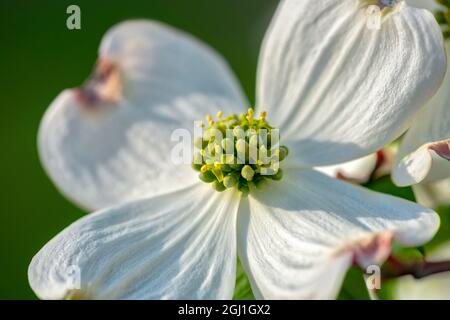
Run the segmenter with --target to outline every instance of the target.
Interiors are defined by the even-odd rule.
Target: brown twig
[[[386,262],[382,272],[382,276],[384,280],[389,279],[400,277],[406,275],[410,275],[417,279],[421,279],[431,275],[450,271],[450,261],[430,262],[423,260],[416,261],[410,262],[404,262],[392,256],[390,256]]]

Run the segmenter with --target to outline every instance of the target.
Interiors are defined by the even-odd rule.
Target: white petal
[[[407,127],[408,122],[416,113],[435,93],[442,81],[446,66],[446,61],[441,30],[430,12],[409,7],[401,1],[393,12],[386,16],[379,30],[370,29],[367,24],[368,18],[367,7],[360,6],[361,1],[349,0],[287,0],[282,2],[264,41],[258,74],[257,107],[268,111],[272,122],[280,127],[281,136],[291,141],[292,155],[305,166],[325,166],[353,160],[374,152],[400,135]]]
[[[71,295],[83,299],[231,299],[234,290],[236,266],[236,217],[239,201],[236,192],[230,191],[221,194],[215,191],[208,185],[200,183],[194,187],[178,191],[171,194],[134,202],[87,216],[70,226],[48,243],[32,260],[28,275],[31,286],[39,297],[45,299],[60,299]],[[78,271],[79,281],[74,281],[74,270]]]
[[[359,159],[344,163],[336,165],[324,167],[320,167],[314,168],[317,170],[329,176],[359,183],[364,183],[368,181],[371,175],[374,171],[376,167],[377,161],[377,154],[374,153],[367,156]]]
[[[430,240],[437,230],[439,223],[437,214],[414,203],[390,196],[377,193],[326,176],[318,172],[293,169],[286,169],[285,179],[278,183],[274,182],[273,187],[251,195],[248,201],[248,209],[243,202],[238,217],[238,247],[240,257],[250,277],[255,294],[260,298],[293,299],[328,299],[335,298],[346,271],[362,247],[370,245],[375,236],[390,234],[404,245],[418,245]],[[373,250],[372,263],[381,263],[379,256],[384,250]],[[364,255],[362,260],[367,264],[369,255]]]
[[[393,177],[395,183],[402,186],[409,185],[425,180],[428,181],[439,180],[450,177],[450,72],[447,72],[444,82],[438,92],[429,103],[424,110],[421,111],[403,139],[398,152],[396,167],[394,168]],[[450,59],[450,43],[446,44],[448,56]],[[440,143],[441,148],[436,148],[436,143]],[[423,165],[423,168],[417,168],[418,165]]]
[[[392,178],[395,184],[399,186],[407,186],[415,184],[420,182],[425,179],[427,175],[431,168],[432,160],[432,155],[430,151],[427,146],[423,146],[414,152],[403,158],[401,162],[396,164],[392,172]]]
[[[105,101],[93,107],[80,100],[80,90],[69,90],[64,92],[52,103],[41,124],[39,135],[39,147],[42,163],[52,179],[64,194],[82,206],[91,209],[98,209],[130,200],[167,192],[191,183],[193,171],[188,167],[177,167],[171,160],[171,148],[178,142],[171,142],[171,135],[174,129],[183,128],[193,132],[194,121],[203,119],[205,115],[221,110],[225,113],[242,112],[246,103],[232,74],[220,57],[209,48],[187,35],[155,22],[134,21],[120,24],[108,32],[102,41],[99,61],[112,64],[119,72],[124,94],[115,101]]]
[[[442,180],[450,177],[450,139],[446,140],[427,143],[421,146],[416,150],[410,153],[405,152],[408,147],[412,145],[412,137],[413,133],[408,133],[402,142],[399,153],[397,155],[397,160],[392,172],[392,177],[395,184],[399,186],[410,186],[421,182],[426,183]],[[414,135],[415,139],[419,139],[420,135]]]
[[[394,298],[402,300],[450,300],[450,272],[437,274],[418,280],[415,279],[410,276],[406,276],[399,279],[396,285],[396,289],[394,292]],[[450,243],[447,243],[434,250],[427,255],[427,261],[445,261],[450,259]]]
[[[422,205],[432,208],[435,208],[441,205],[450,205],[450,179],[439,180],[439,181],[424,183],[420,183],[412,186],[416,199],[416,201]]]

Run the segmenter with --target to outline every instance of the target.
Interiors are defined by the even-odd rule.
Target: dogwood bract
[[[257,298],[319,299],[335,297],[348,267],[354,262],[364,265],[382,262],[389,253],[392,237],[405,245],[419,245],[429,240],[438,228],[439,218],[433,211],[404,200],[372,192],[326,176],[311,168],[349,161],[372,153],[401,134],[407,123],[435,92],[441,83],[446,64],[441,31],[430,12],[412,8],[402,1],[314,0],[286,0],[281,3],[264,40],[258,70],[256,111],[244,114],[248,104],[227,66],[212,50],[187,35],[155,22],[136,21],[120,24],[107,33],[101,44],[99,61],[94,77],[79,89],[65,91],[56,99],[45,116],[39,138],[41,157],[50,175],[64,193],[84,207],[97,208],[128,202],[84,217],[56,236],[33,259],[29,268],[29,283],[40,298],[141,299],[231,299],[234,287],[237,254],[241,259]],[[188,165],[174,165],[170,160],[172,131],[178,128],[192,129],[193,121],[220,111],[228,115],[244,113],[242,122],[260,114],[280,130],[284,145],[289,146],[289,157],[281,164],[284,175],[280,181],[268,179],[263,188],[252,188],[247,197],[234,185],[220,193],[196,177],[197,173]],[[367,27],[369,5],[378,5],[382,10],[380,30]],[[255,168],[250,166],[237,178],[252,182]],[[78,286],[74,286],[72,270],[79,270]],[[222,174],[228,173],[218,164]]]

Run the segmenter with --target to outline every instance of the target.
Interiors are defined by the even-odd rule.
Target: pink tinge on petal
[[[377,162],[373,175],[372,174],[373,179],[377,179],[390,174],[395,163],[395,152],[391,147],[387,147],[383,149],[378,151],[376,155],[377,155]]]
[[[348,175],[345,171],[340,169],[336,172],[335,176],[337,179],[357,184],[363,184],[367,182],[372,179],[376,179],[385,175],[389,174],[393,163],[393,157],[391,152],[387,149],[381,149],[374,154],[376,161],[373,169],[369,170],[361,170],[361,173],[359,177],[355,175]]]
[[[337,170],[336,177],[337,179],[353,183],[357,184],[361,184],[366,183],[369,178],[370,177],[367,177],[360,179],[348,177],[346,174],[339,170],[338,172]]]
[[[369,266],[374,264],[381,265],[389,257],[391,253],[392,237],[392,233],[388,232],[377,234],[369,238],[354,244],[351,248],[354,256],[353,257],[354,264],[356,264],[363,268],[367,268]]]
[[[122,96],[123,86],[120,72],[117,66],[108,59],[103,58],[98,61],[94,72],[91,76],[81,87],[74,89],[74,93],[79,103],[88,110],[96,110],[101,109],[107,105],[118,103]]]
[[[436,154],[445,159],[449,161],[450,161],[450,140],[446,140],[446,141],[437,142],[437,143],[430,144],[429,149],[430,149],[437,153]]]

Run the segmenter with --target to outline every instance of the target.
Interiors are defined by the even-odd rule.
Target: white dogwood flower
[[[326,299],[335,297],[348,267],[354,262],[363,266],[384,261],[393,238],[405,245],[419,245],[429,240],[438,228],[439,218],[434,212],[411,202],[367,190],[326,176],[311,168],[349,161],[372,153],[399,136],[408,122],[439,88],[446,65],[441,32],[431,13],[410,7],[402,1],[317,0],[286,0],[281,3],[264,40],[259,62],[256,109],[280,130],[283,142],[290,150],[288,158],[281,163],[284,176],[268,180],[260,189],[251,187],[259,171],[248,165],[225,185],[224,170],[215,173],[214,163],[200,168],[203,174],[216,173],[202,178],[214,183],[222,193],[199,181],[191,166],[171,163],[171,133],[178,128],[192,128],[192,123],[204,114],[240,114],[248,105],[229,69],[214,52],[189,36],[157,23],[140,21],[123,23],[108,32],[102,42],[96,75],[81,88],[63,92],[50,107],[40,130],[39,145],[44,166],[63,192],[84,207],[95,208],[128,202],[84,217],[57,235],[33,259],[29,268],[29,282],[39,298],[144,299],[228,299],[232,297],[235,282],[236,260],[239,255],[257,298]],[[367,27],[367,9],[368,5],[380,5],[383,18],[379,31]],[[238,121],[253,123],[253,110]],[[68,273],[75,265],[80,272],[76,281]],[[246,197],[240,184],[248,182],[250,192]],[[239,148],[246,148],[246,141],[239,141]],[[210,125],[217,125],[209,118]]]

